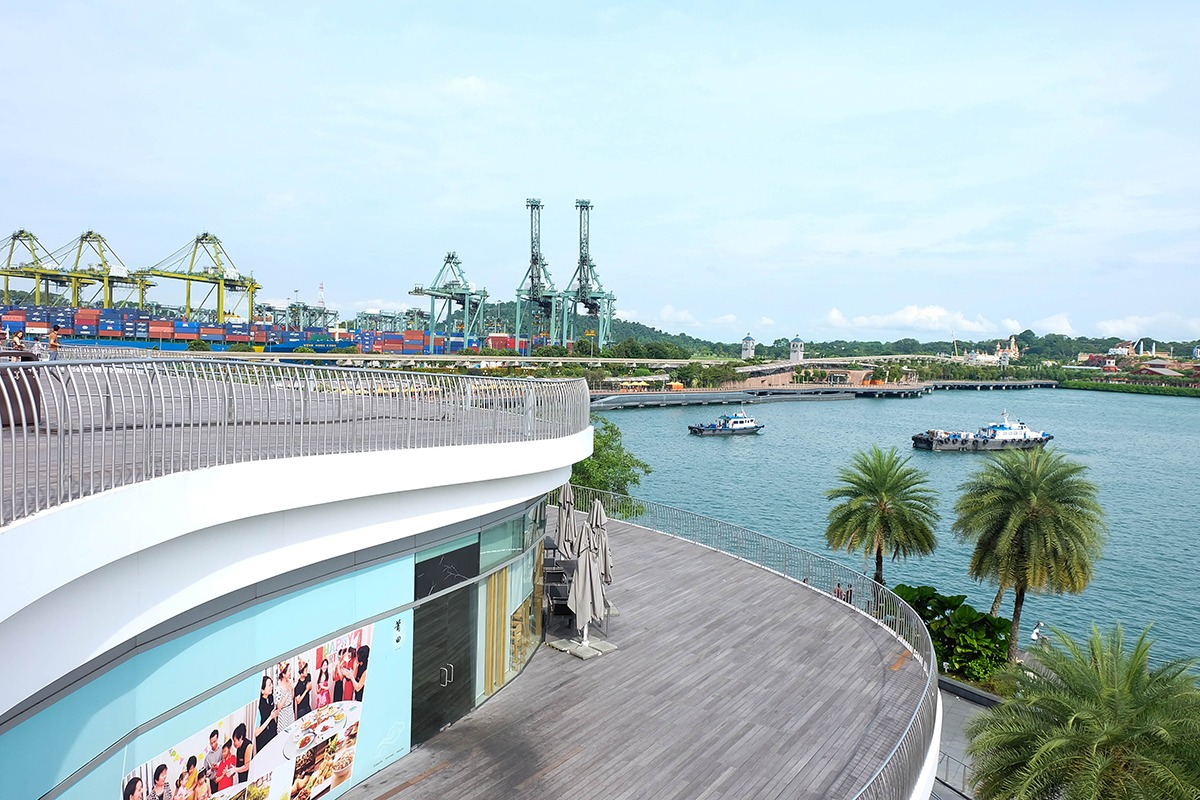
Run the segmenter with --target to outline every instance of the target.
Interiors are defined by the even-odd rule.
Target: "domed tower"
[[[790,341],[790,362],[794,363],[798,363],[804,360],[804,342],[797,336]]]
[[[741,356],[743,360],[749,360],[755,358],[755,353],[756,341],[748,334],[742,341],[742,354]]]

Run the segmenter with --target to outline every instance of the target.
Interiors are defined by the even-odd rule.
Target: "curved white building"
[[[542,641],[541,568],[547,494],[568,480],[571,465],[591,452],[587,389],[582,381],[521,380],[179,359],[0,366],[0,559],[11,568],[0,602],[0,649],[9,655],[0,688],[0,798],[147,798],[165,796],[192,798],[336,798],[456,721],[519,675]],[[936,754],[936,672],[922,646],[914,646],[923,688],[913,699],[912,720],[860,797],[926,796]]]

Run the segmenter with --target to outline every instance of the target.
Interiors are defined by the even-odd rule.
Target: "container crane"
[[[134,277],[102,235],[89,229],[75,239],[53,252],[55,259],[65,265],[64,271],[69,275],[100,282],[101,288],[98,296],[104,309],[114,308],[113,291],[114,286],[126,286],[130,291],[120,304],[127,305],[132,301],[133,292],[137,292],[137,307],[144,310],[146,306],[146,290],[156,284],[144,277]],[[97,295],[88,300],[90,305],[96,305]],[[99,261],[87,263],[92,257]]]
[[[488,294],[485,289],[476,289],[466,277],[456,252],[452,251],[445,256],[442,266],[430,286],[417,285],[408,294],[415,296],[429,296],[430,302],[427,332],[432,342],[439,326],[448,334],[453,330],[451,326],[456,304],[462,308],[462,331],[465,345],[472,338],[481,338],[482,330],[483,309]]]
[[[33,280],[34,284],[33,298],[35,305],[53,305],[64,296],[54,294],[51,290],[52,285],[62,288],[71,287],[71,305],[78,306],[80,302],[80,290],[97,282],[94,275],[69,274],[55,256],[43,246],[34,234],[22,228],[9,236],[6,253],[0,264],[0,275],[4,276],[3,289],[3,305],[13,305],[10,290],[10,278]]]
[[[185,282],[184,319],[210,319],[217,324],[224,324],[229,316],[241,316],[248,320],[253,318],[255,293],[262,287],[251,277],[242,277],[218,238],[204,231],[191,242],[151,267],[131,272],[131,277],[141,279],[156,277]],[[198,304],[192,303],[192,287],[194,283],[208,285],[208,291]],[[202,307],[215,294],[215,310]],[[227,308],[226,293],[234,295],[236,299]]]
[[[530,211],[530,259],[529,266],[516,292],[515,336],[519,345],[522,334],[523,307],[531,318],[540,313],[542,317],[550,321],[549,340],[551,344],[565,344],[565,334],[559,327],[562,304],[561,297],[555,287],[541,250],[540,233],[540,216],[543,205],[539,198],[528,198],[525,205]],[[532,351],[532,334],[530,339]]]
[[[615,302],[615,295],[605,291],[590,255],[590,211],[593,207],[589,200],[577,199],[575,204],[579,212],[579,255],[576,269],[562,296],[562,326],[565,338],[575,339],[575,318],[578,305],[583,304],[588,315],[597,317],[595,340],[596,349],[602,349],[610,341]]]

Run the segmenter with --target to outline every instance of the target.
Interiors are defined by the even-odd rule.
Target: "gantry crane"
[[[102,307],[107,309],[114,307],[113,286],[126,286],[130,294],[119,304],[128,306],[134,293],[137,292],[137,308],[146,309],[146,290],[156,284],[146,278],[132,276],[127,267],[100,233],[89,230],[51,254],[62,264],[67,275],[98,281],[101,286],[99,297]],[[85,258],[89,260],[94,256],[98,262],[86,263]],[[97,297],[89,299],[89,304],[95,305]]]
[[[251,277],[241,276],[219,239],[204,231],[191,242],[151,267],[132,272],[131,277],[142,279],[156,277],[184,281],[185,287],[184,319],[209,320],[223,325],[229,316],[240,316],[248,320],[253,318],[255,292],[262,287]],[[192,283],[200,283],[209,286],[207,294],[195,306],[192,301]],[[205,309],[204,304],[215,293],[215,309]],[[226,293],[235,294],[236,300],[227,308]]]
[[[522,334],[522,324],[523,308],[529,312],[529,317],[536,323],[538,316],[550,322],[549,339],[550,344],[565,343],[565,335],[559,325],[562,303],[549,272],[547,263],[541,251],[540,232],[540,216],[543,205],[539,198],[528,198],[525,205],[530,211],[530,259],[529,266],[516,292],[515,335],[519,344]],[[532,333],[537,332],[535,323],[530,339],[532,351]]]
[[[354,321],[354,328],[361,330],[395,331],[408,330],[425,330],[428,318],[427,312],[415,308],[394,312],[375,310],[368,310],[357,314]]]
[[[590,211],[593,207],[589,200],[577,199],[575,204],[579,212],[579,255],[576,269],[562,295],[562,325],[565,338],[575,340],[576,309],[579,304],[584,305],[588,316],[596,316],[595,343],[596,349],[601,349],[609,342],[615,303],[615,295],[605,291],[590,255]]]
[[[63,288],[70,286],[71,292],[70,302],[74,306],[80,305],[80,290],[97,282],[94,275],[67,272],[57,258],[43,246],[34,234],[22,228],[10,235],[7,245],[7,251],[0,265],[0,275],[4,276],[3,289],[3,305],[12,305],[9,281],[12,277],[34,281],[34,305],[54,305],[57,300],[64,299],[63,295],[55,295],[51,290],[51,285]]]
[[[408,294],[415,296],[427,296],[431,299],[427,330],[431,343],[439,325],[448,335],[454,330],[451,326],[456,304],[462,308],[461,328],[464,338],[464,345],[470,338],[480,338],[482,334],[483,309],[488,294],[485,289],[477,289],[468,281],[456,252],[452,251],[445,256],[443,264],[429,288],[418,284]]]

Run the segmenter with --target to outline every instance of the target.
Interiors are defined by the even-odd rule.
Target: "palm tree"
[[[972,579],[994,581],[1003,589],[1012,588],[1015,594],[1008,657],[1009,663],[1017,660],[1021,611],[1027,590],[1078,593],[1088,585],[1103,542],[1103,510],[1095,499],[1097,488],[1082,477],[1086,468],[1051,450],[1011,450],[993,454],[988,463],[959,487],[962,493],[955,507],[957,518],[951,529],[963,540],[976,543],[968,569]]]
[[[844,501],[829,511],[826,538],[830,548],[852,552],[861,551],[866,555],[873,553],[875,557],[875,583],[883,585],[883,560],[885,552],[890,552],[894,560],[912,555],[926,555],[933,552],[937,543],[933,528],[940,517],[934,509],[937,501],[923,472],[908,465],[909,458],[901,459],[895,448],[883,452],[877,445],[868,450],[854,455],[850,467],[839,470],[839,486],[826,491],[827,499]]]
[[[1034,665],[1010,665],[1001,677],[1013,690],[1014,696],[969,722],[967,729],[977,800],[1084,800],[1117,799],[1193,800],[1200,796],[1200,679],[1191,671],[1197,660],[1175,660],[1152,669],[1149,665],[1150,641],[1145,630],[1131,651],[1125,651],[1120,625],[1104,636],[1094,626],[1085,650],[1061,631],[1053,631],[1061,646],[1053,642],[1040,647]]]

